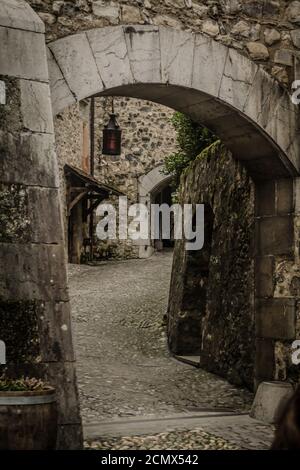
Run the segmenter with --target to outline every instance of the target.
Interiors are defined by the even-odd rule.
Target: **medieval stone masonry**
[[[230,437],[249,432],[255,448],[268,432],[268,447],[282,389],[285,400],[299,383],[299,366],[293,361],[294,341],[300,339],[300,152],[299,107],[291,101],[292,83],[299,78],[300,35],[300,2],[279,0],[127,0],[56,0],[0,0],[0,346],[5,345],[7,360],[0,370],[13,379],[27,376],[43,379],[55,387],[58,407],[56,449],[80,449],[83,445],[83,426],[103,417],[125,419],[150,414],[175,413],[194,413],[207,408],[233,412]],[[179,203],[205,204],[204,245],[200,251],[186,251],[185,240],[148,240],[96,241],[96,210],[103,201],[117,205],[119,195],[144,204],[172,202],[172,176],[162,171],[165,158],[178,150],[178,138],[170,119],[176,110],[210,130],[217,140],[201,152],[182,172],[177,194]],[[102,132],[113,106],[122,132],[121,151],[116,155],[103,155]],[[272,419],[263,414],[264,425],[235,413],[249,410],[257,391],[252,417],[262,410],[272,414]],[[265,401],[264,387],[273,387],[272,398],[257,407],[257,400]],[[243,449],[249,445],[247,438],[236,445]]]
[[[161,25],[189,31],[200,32],[219,41],[225,45],[236,49],[260,64],[285,86],[294,79],[295,73],[294,65],[298,63],[300,48],[300,37],[298,27],[300,23],[300,1],[272,0],[223,0],[219,1],[209,0],[204,1],[194,0],[131,0],[121,1],[85,0],[63,1],[32,0],[28,1],[38,13],[46,25],[46,34],[49,41],[88,29],[120,24]]]

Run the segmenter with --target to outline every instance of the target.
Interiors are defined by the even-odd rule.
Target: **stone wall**
[[[74,449],[82,447],[82,433],[76,382],[75,359],[72,342],[72,336],[60,202],[57,163],[54,147],[53,124],[43,23],[24,1],[1,1],[0,28],[0,76],[1,88],[5,91],[0,100],[0,294],[0,328],[1,340],[5,342],[7,351],[6,373],[14,377],[28,376],[42,378],[55,387],[58,405],[58,432],[57,449]],[[0,369],[2,375],[4,365]]]
[[[241,164],[234,160],[229,151],[217,143],[201,154],[182,177],[180,195],[180,200],[186,203],[205,203],[205,242],[203,250],[186,252],[182,241],[176,243],[168,312],[168,337],[171,351],[176,354],[201,354],[201,367],[225,377],[233,383],[253,386],[254,368],[255,329],[254,322],[254,277],[253,254],[254,218],[254,185]]]
[[[286,84],[293,79],[294,73],[293,69],[294,57],[299,57],[300,41],[300,2],[283,0],[223,0],[219,1],[209,0],[107,0],[72,0],[67,1],[37,0],[29,0],[30,4],[39,14],[46,25],[47,37],[49,41],[83,30],[117,24],[144,24],[165,25],[180,29],[202,32],[229,46],[239,50],[261,64],[281,82]]]
[[[170,121],[173,110],[148,101],[126,98],[114,98],[114,106],[118,121],[122,130],[122,152],[120,156],[107,156],[102,154],[102,130],[107,123],[111,109],[111,98],[95,98],[95,176],[98,180],[116,187],[126,195],[131,203],[139,202],[139,179],[154,168],[162,164],[165,157],[176,150],[176,133]],[[55,128],[56,144],[60,173],[60,182],[63,201],[65,228],[65,234],[67,239],[66,187],[64,173],[64,165],[68,164],[81,168],[89,173],[89,163],[87,164],[84,151],[85,141],[84,135],[86,128],[88,132],[88,148],[90,144],[89,126],[90,120],[90,102],[86,101],[70,107],[55,117]],[[101,242],[96,240],[94,253],[96,258],[135,258],[139,256],[139,247],[131,242],[118,240]],[[117,203],[116,197],[107,202]]]

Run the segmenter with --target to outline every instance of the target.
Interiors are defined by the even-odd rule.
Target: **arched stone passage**
[[[163,187],[167,185],[171,181],[172,177],[168,175],[163,174],[163,165],[159,165],[146,174],[142,176],[139,180],[139,202],[144,204],[150,208],[150,205],[153,201],[153,195],[159,191]],[[143,241],[139,248],[139,258],[148,258],[153,254],[154,250],[153,242],[151,240],[149,235],[149,240]]]
[[[242,160],[255,180],[296,175],[299,169],[299,136],[297,123],[298,115],[297,109],[291,102],[287,93],[263,70],[243,55],[201,34],[194,34],[164,27],[144,26],[119,26],[92,30],[60,39],[49,44],[48,54],[53,108],[55,114],[75,102],[94,95],[117,95],[148,99],[165,105],[185,113],[215,132],[234,154],[235,158]]]

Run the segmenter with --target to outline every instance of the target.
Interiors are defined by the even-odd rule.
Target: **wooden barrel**
[[[57,411],[55,391],[52,387],[44,391],[12,392],[0,392],[0,450],[48,450],[55,449],[56,445],[57,429]]]

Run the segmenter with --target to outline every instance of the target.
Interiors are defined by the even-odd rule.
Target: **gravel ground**
[[[190,431],[177,431],[146,436],[123,437],[121,438],[99,440],[96,442],[86,443],[86,448],[94,450],[238,450],[239,448],[234,444],[212,434],[206,432],[201,429],[197,429]]]
[[[226,381],[214,375],[186,364],[181,363],[172,358],[168,352],[165,331],[162,320],[167,307],[172,258],[172,253],[164,252],[156,255],[147,260],[132,260],[121,262],[107,262],[97,266],[77,265],[69,265],[69,279],[75,346],[77,358],[77,369],[82,415],[85,424],[97,422],[112,417],[142,416],[161,413],[165,414],[216,410],[248,411],[253,397],[249,391],[232,386]]]

